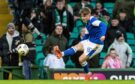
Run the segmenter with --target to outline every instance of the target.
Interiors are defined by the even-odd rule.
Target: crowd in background
[[[131,47],[129,45],[128,46],[126,32],[130,32],[135,34],[134,27],[135,16],[133,11],[135,8],[134,4],[135,4],[134,0],[129,0],[131,1],[125,0],[8,0],[10,9],[12,11],[13,15],[13,21],[7,25],[7,32],[1,37],[0,38],[0,43],[2,43],[2,45],[0,45],[0,66],[17,66],[18,62],[16,54],[10,54],[10,55],[7,53],[16,47],[18,42],[19,41],[27,43],[30,47],[34,47],[35,40],[38,39],[43,39],[41,34],[41,38],[34,38],[32,33],[31,32],[28,27],[26,17],[39,31],[39,32],[43,33],[46,37],[43,42],[42,44],[43,48],[42,52],[43,52],[45,60],[43,62],[45,66],[49,66],[51,68],[64,68],[67,66],[65,65],[69,60],[69,59],[75,64],[74,68],[79,68],[81,67],[78,61],[79,55],[83,52],[78,52],[74,55],[69,58],[67,57],[62,58],[64,59],[56,59],[53,52],[53,46],[58,45],[62,51],[71,46],[76,44],[80,41],[84,34],[85,30],[84,31],[85,23],[82,22],[83,25],[81,25],[78,33],[78,37],[74,39],[70,46],[68,45],[71,39],[72,31],[73,33],[75,26],[76,28],[78,24],[76,24],[78,20],[81,21],[81,19],[79,13],[80,9],[86,7],[90,8],[92,11],[92,15],[96,17],[106,23],[108,27],[106,34],[105,46],[103,51],[107,52],[108,50],[108,53],[103,63],[102,68],[126,68],[130,67],[132,61],[132,57],[133,55]],[[26,79],[31,79],[30,75],[31,75],[29,67],[30,67],[30,63],[31,61],[34,65],[35,55],[36,51],[30,51],[34,53],[30,53],[28,57],[23,58],[24,64],[24,68],[23,73],[24,74]],[[97,56],[90,60],[90,66],[99,68],[99,57]],[[110,13],[108,9],[104,7],[104,3],[108,3],[107,2],[115,3],[112,13]],[[70,3],[75,3],[74,7],[73,5],[72,7]],[[94,7],[90,2],[95,3]],[[7,78],[7,74],[4,75],[5,79]],[[116,63],[116,66],[112,66],[115,65]]]

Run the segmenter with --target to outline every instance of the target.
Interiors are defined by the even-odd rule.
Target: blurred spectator
[[[39,37],[41,37],[40,33],[36,27],[36,25],[32,23],[31,18],[30,20],[31,16],[31,15],[33,7],[33,0],[17,0],[17,8],[18,12],[17,10],[18,14],[17,17],[18,15],[18,20],[16,24],[19,26],[19,29],[18,29],[21,34],[21,28],[23,22],[32,32],[33,32],[37,34],[38,34]],[[35,16],[34,17],[38,15],[32,14],[33,16],[31,17]]]
[[[50,34],[49,35],[51,34],[53,30],[53,26],[54,24],[52,20],[53,20],[53,19],[52,15],[53,17],[54,5],[52,3],[54,2],[51,0],[43,0],[43,6],[41,8],[41,13],[40,14],[43,19],[43,23],[42,21],[44,29],[43,31],[46,35]]]
[[[97,2],[96,5],[95,10],[98,14],[98,16],[103,16],[103,12],[107,12],[108,11],[104,8],[103,7],[101,3],[99,2]]]
[[[46,0],[33,0],[33,8],[40,8],[43,2],[44,1]]]
[[[118,31],[116,33],[116,37],[114,41],[109,48],[108,51],[109,52],[111,48],[114,48],[115,49],[117,53],[120,58],[120,59],[122,62],[122,68],[129,68],[132,61],[132,57],[133,55],[131,47],[124,41],[124,36],[122,32]]]
[[[73,8],[68,4],[67,3],[68,1],[67,0],[63,0],[63,1],[66,5],[67,6],[67,10],[73,15]]]
[[[22,25],[23,23],[26,27],[27,25],[28,30],[32,32],[32,33],[36,33],[38,36],[37,35],[36,39],[42,39],[42,36],[38,29],[36,28],[30,19],[31,18],[25,17],[24,17],[22,21],[19,25],[20,33],[22,33]]]
[[[118,69],[122,67],[122,63],[114,48],[111,48],[109,54],[106,56],[104,61],[102,65],[102,68],[113,69]]]
[[[15,18],[14,23],[17,25],[19,25],[22,19],[22,18],[26,17],[30,17],[31,10],[33,7],[33,0],[15,0],[14,3],[15,8],[14,6],[15,9],[14,12],[15,10],[14,15],[14,20]],[[20,28],[20,30],[21,30],[21,29]]]
[[[62,51],[63,50],[66,49],[67,41],[67,39],[63,36],[62,32],[63,34],[63,26],[61,25],[56,25],[55,29],[52,34],[48,36],[45,43],[43,47],[43,52],[45,56],[50,52],[48,50],[49,46],[54,45],[58,45]]]
[[[109,28],[110,24],[110,16],[108,12],[106,11],[103,12],[101,17],[99,17],[100,20],[106,23]]]
[[[34,40],[32,34],[24,24],[22,24],[22,37],[24,41],[25,44],[27,44],[30,50],[27,56],[24,56],[22,57],[23,63],[22,67],[23,65],[23,74],[26,80],[27,79],[31,79],[31,63],[34,63],[34,58],[36,53],[35,53],[33,41]]]
[[[126,14],[127,14],[127,18],[130,20],[131,20],[135,19],[132,17],[134,17],[133,13],[135,2],[134,0],[116,0],[115,5],[113,12],[113,17],[116,17],[118,15],[121,10],[125,10]]]
[[[33,0],[17,0],[19,10],[20,9],[25,9],[29,8],[32,9],[33,7],[33,3],[34,5]]]
[[[55,12],[54,10],[55,8],[52,0],[44,0],[43,3],[43,5],[41,9],[41,13],[40,13],[43,18],[44,30],[44,32],[47,36],[49,34],[50,35],[52,33],[55,23],[56,22],[52,20],[55,20],[55,14],[54,16]],[[64,5],[65,3],[65,7],[63,10],[62,8],[62,13],[64,9],[65,11],[65,8],[69,11],[68,12],[72,13],[70,14],[73,15],[73,10],[71,6],[67,4],[66,0],[61,0],[61,3],[62,1]],[[60,14],[60,19],[62,17]],[[70,16],[69,17],[70,19]]]
[[[64,69],[65,68],[65,64],[63,58],[58,59],[55,55],[54,52],[54,46],[52,46],[50,45],[48,49],[49,52],[44,60],[44,66],[48,66],[49,68],[60,69]]]
[[[56,5],[56,7],[53,12],[54,13],[53,18],[54,25],[62,24],[63,28],[63,33],[66,38],[69,39],[70,34],[72,31],[74,26],[74,22],[72,14],[69,12],[66,6],[66,3],[62,0],[57,0]]]
[[[15,25],[12,23],[8,23],[7,28],[7,30],[6,34],[3,35],[0,39],[0,44],[1,42],[0,49],[0,56],[2,59],[2,66],[18,66],[18,54],[16,53],[12,53],[12,51],[11,53],[12,49],[16,48],[20,41],[19,33],[15,30]],[[4,72],[4,79],[8,79],[9,74],[6,72]],[[10,68],[9,70],[11,70]]]
[[[120,31],[124,34],[125,40],[126,38],[126,32],[124,28],[119,25],[119,20],[116,18],[112,18],[110,27],[107,29],[106,38],[105,43],[105,47],[104,45],[105,49],[109,49],[108,48],[112,42],[113,42],[115,38],[116,32],[117,31],[119,30]]]
[[[41,32],[45,31],[44,30],[44,25],[43,27],[44,22],[43,24],[43,19],[40,14],[40,10],[38,9],[33,9],[31,12],[31,14],[30,19],[34,26]]]
[[[80,0],[82,1],[78,3],[74,6],[73,10],[74,14],[74,20],[76,20],[80,18],[79,13],[80,9],[85,8],[83,7],[87,7],[91,9],[92,11],[93,9],[92,5],[91,5],[89,0]]]
[[[17,7],[16,4],[16,0],[8,0],[8,5],[10,9],[10,11],[13,15],[13,22],[16,22],[17,20],[17,15],[16,17],[17,13],[17,10],[16,12]]]
[[[120,11],[118,15],[119,21],[120,26],[124,27],[127,33],[128,32],[132,32],[132,28],[133,24],[132,26],[133,21],[128,19],[127,16],[126,12],[123,10],[124,11]]]

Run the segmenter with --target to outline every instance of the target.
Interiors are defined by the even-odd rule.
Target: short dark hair
[[[110,48],[110,52],[111,51],[115,50],[115,48]]]
[[[58,2],[63,2],[63,0],[56,0],[56,4]]]
[[[116,30],[116,34],[115,38],[118,39],[120,38],[118,37],[121,37],[123,33],[122,32],[118,30],[117,32]]]

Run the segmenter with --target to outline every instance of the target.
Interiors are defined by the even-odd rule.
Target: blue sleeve
[[[101,32],[102,30],[101,36],[105,36],[107,28],[107,25],[103,22],[101,22],[99,26],[101,28]]]

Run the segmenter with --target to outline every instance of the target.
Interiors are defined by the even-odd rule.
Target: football
[[[19,45],[18,45],[16,49],[20,57],[21,56],[26,56],[29,52],[29,47],[25,44],[21,44]]]

